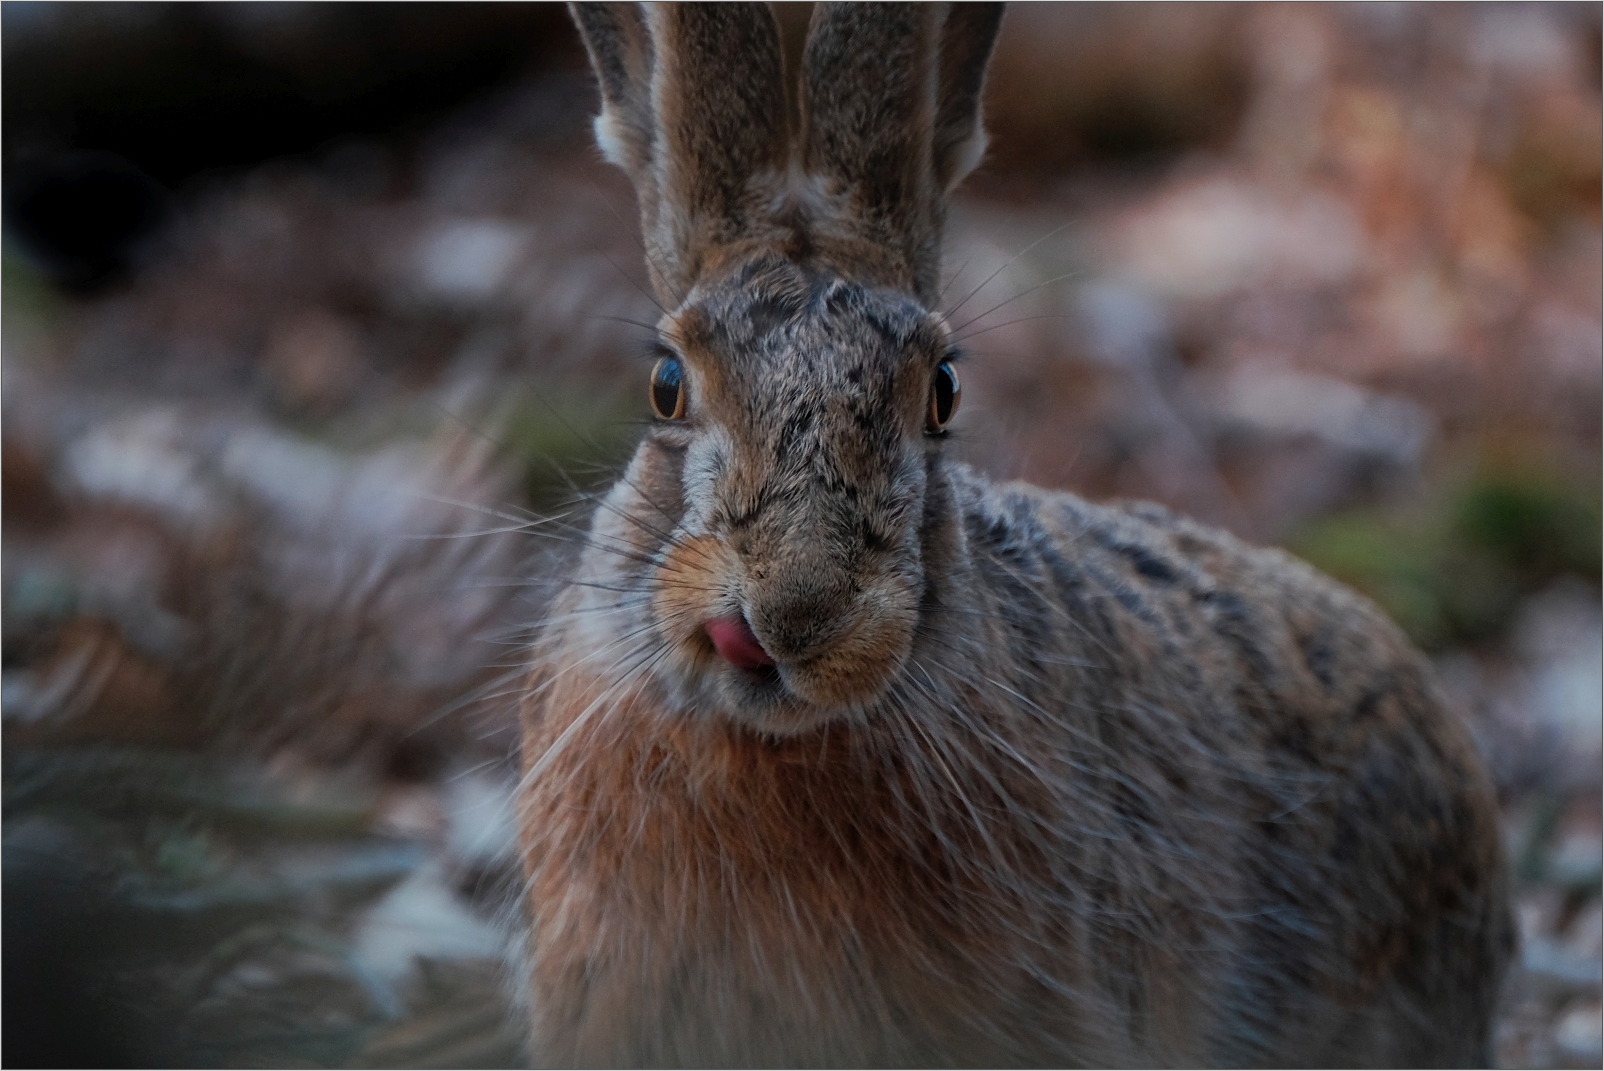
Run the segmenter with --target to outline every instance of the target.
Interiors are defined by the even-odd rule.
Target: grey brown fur
[[[949,458],[924,423],[931,378],[954,344],[931,304],[946,193],[979,156],[979,89],[998,19],[995,6],[818,5],[803,61],[803,130],[784,131],[783,74],[773,18],[762,5],[678,5],[667,11],[582,3],[573,7],[604,87],[603,145],[635,178],[665,314],[661,342],[686,366],[687,416],[656,425],[596,514],[582,559],[541,634],[525,717],[525,777],[520,804],[529,891],[533,1049],[542,1065],[1461,1066],[1487,1060],[1489,1020],[1512,939],[1493,792],[1462,727],[1443,709],[1424,661],[1372,606],[1296,561],[1146,505],[1100,505],[1018,484],[995,485]],[[739,613],[778,664],[770,675],[739,670],[718,657],[702,625]]]

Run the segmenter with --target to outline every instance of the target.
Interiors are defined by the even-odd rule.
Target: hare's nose
[[[739,669],[754,670],[775,666],[775,661],[763,647],[743,616],[710,619],[704,626],[704,630],[721,656]]]

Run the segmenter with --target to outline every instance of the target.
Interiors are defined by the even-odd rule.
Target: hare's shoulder
[[[1034,532],[1036,542],[1054,547],[1069,562],[1132,586],[1144,601],[1203,614],[1241,643],[1252,640],[1273,644],[1286,637],[1299,645],[1307,674],[1322,685],[1335,686],[1342,671],[1395,658],[1413,659],[1416,653],[1394,624],[1370,601],[1282,550],[1249,545],[1224,530],[1210,527],[1150,502],[1120,500],[1097,504],[1066,492],[1049,491],[1017,481],[989,487],[984,508]]]
[[[1213,699],[1253,713],[1261,728],[1319,756],[1349,750],[1379,727],[1460,739],[1464,731],[1441,708],[1428,666],[1392,621],[1368,600],[1281,550],[1251,546],[1231,535],[1147,502],[1092,503],[1070,494],[1009,482],[988,489],[986,511],[1009,518],[1020,541],[1035,542],[1044,557],[1058,557],[1102,597],[1098,615],[1112,620],[1120,639],[1144,632],[1154,635],[1167,658],[1151,659],[1152,645],[1143,642],[1141,658],[1164,665],[1130,665],[1129,674],[1168,674],[1180,662],[1203,672],[1202,686]]]
[[[1151,503],[1119,502],[1101,505],[1015,483],[991,489],[1017,517],[1047,533],[1053,550],[1109,593],[1098,612],[1120,625],[1114,673],[1129,680],[1156,677],[1167,695],[1205,717],[1231,721],[1239,742],[1267,768],[1332,776],[1367,798],[1366,807],[1424,820],[1447,809],[1461,830],[1485,849],[1490,786],[1467,727],[1443,703],[1431,667],[1391,620],[1370,601],[1281,550],[1256,547]],[[1157,644],[1127,640],[1145,630],[1159,635]]]
[[[1123,501],[1092,508],[1094,527],[1107,534],[1094,541],[1117,547],[1133,544],[1169,566],[1171,571],[1194,579],[1186,597],[1196,605],[1214,634],[1239,651],[1245,669],[1279,698],[1298,700],[1296,706],[1362,715],[1399,690],[1409,690],[1407,706],[1419,712],[1436,706],[1425,662],[1396,625],[1369,600],[1279,548],[1251,546],[1232,535],[1146,502]]]

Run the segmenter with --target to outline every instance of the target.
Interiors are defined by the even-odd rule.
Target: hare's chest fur
[[[1008,787],[952,758],[912,760],[841,732],[781,746],[709,726],[675,726],[665,712],[624,701],[608,710],[624,724],[575,733],[572,761],[554,760],[524,800],[535,957],[537,1040],[548,1062],[621,1065],[902,1065],[1103,1062],[1132,1054],[1099,1033],[1129,1012],[1090,980],[1107,971],[1133,977],[1132,955],[1162,958],[1163,952],[1094,933],[1093,915],[1136,908],[1092,905],[1069,882],[1072,868],[1100,868],[1102,889],[1118,882],[1111,852],[1070,850],[1051,792]],[[531,734],[531,747],[551,749],[568,727],[557,723]],[[1160,1014],[1179,1020],[1190,998],[1177,986]],[[583,700],[558,685],[552,702]]]

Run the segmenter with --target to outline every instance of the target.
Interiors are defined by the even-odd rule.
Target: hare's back
[[[1486,1024],[1512,940],[1494,794],[1465,726],[1442,704],[1426,661],[1373,604],[1281,551],[1250,547],[1231,536],[1145,503],[1095,504],[1013,483],[989,493],[1020,529],[1034,529],[1077,586],[1066,643],[1089,665],[1085,685],[1122,710],[1156,710],[1188,728],[1169,756],[1148,761],[1181,777],[1202,763],[1216,768],[1215,798],[1198,806],[1219,807],[1234,871],[1230,910],[1249,921],[1237,928],[1225,984],[1241,1030],[1219,1038],[1221,1060],[1254,1063],[1271,1055],[1329,1064],[1474,1062],[1485,1058]],[[1272,1008],[1276,1022],[1255,1021]]]

